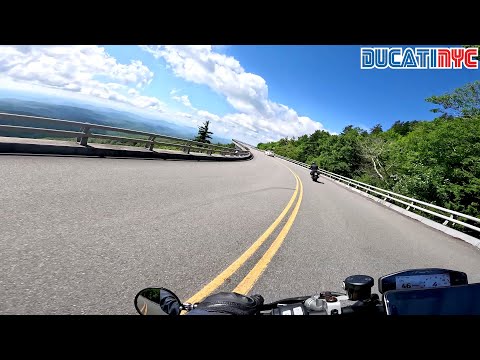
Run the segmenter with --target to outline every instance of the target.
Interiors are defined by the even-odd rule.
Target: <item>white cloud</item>
[[[192,117],[193,119],[193,115],[188,113],[182,112],[177,112],[175,113],[178,117],[179,116],[191,119]]]
[[[268,87],[265,80],[261,76],[247,72],[235,58],[216,52],[212,46],[206,45],[179,46],[169,45],[155,45],[145,46],[141,45],[142,49],[150,53],[157,59],[163,58],[175,75],[193,83],[206,85],[216,92],[224,96],[228,102],[237,112],[220,117],[203,111],[197,111],[197,115],[204,118],[218,121],[232,129],[243,129],[245,133],[260,141],[264,139],[277,139],[287,136],[291,137],[312,133],[317,130],[324,129],[322,124],[304,116],[299,116],[296,111],[284,105],[271,101],[268,96]]]
[[[80,93],[86,95],[144,108],[160,111],[165,111],[166,105],[158,99],[141,95],[138,89],[142,89],[152,81],[154,73],[139,60],[134,60],[127,64],[120,63],[113,57],[106,53],[105,48],[94,45],[53,46],[0,46],[0,84],[10,80]]]
[[[178,96],[180,95],[174,95],[179,91],[173,92],[175,90],[173,90],[169,93],[173,96],[171,96],[172,99],[181,103],[186,107],[192,109],[192,110],[196,110],[196,108],[192,106],[192,105],[189,99],[188,95],[184,95]]]
[[[203,110],[199,110],[198,112],[197,110],[197,115],[207,120],[216,121],[224,121],[221,117],[215,114],[210,113],[207,111]]]
[[[0,46],[0,72],[10,77],[55,86],[61,86],[69,83],[86,84],[96,84],[94,77],[103,76],[120,84],[147,85],[152,79],[154,74],[138,60],[134,60],[129,64],[119,64],[117,60],[106,53],[103,47],[92,45],[79,45],[75,46]]]

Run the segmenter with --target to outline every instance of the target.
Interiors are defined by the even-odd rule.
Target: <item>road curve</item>
[[[283,165],[260,156],[250,161],[229,163],[184,161],[36,156],[0,156],[0,211],[2,215],[0,238],[0,314],[137,314],[132,303],[139,289],[155,286],[171,287],[183,300],[192,295],[230,264],[266,230],[282,210],[295,190],[295,179]],[[100,307],[98,298],[105,299]]]
[[[183,161],[35,156],[0,156],[0,209],[2,214],[0,238],[0,314],[136,314],[133,301],[138,291],[146,287],[165,287],[171,289],[184,301],[192,297],[232,264],[269,228],[299,189],[291,168],[303,183],[303,199],[282,243],[249,293],[262,293],[267,300],[328,289],[339,290],[342,280],[350,274],[363,273],[375,277],[406,268],[433,266],[452,268],[467,272],[471,281],[480,281],[480,253],[471,246],[384,207],[321,177],[323,184],[311,182],[307,170],[254,150],[254,160],[238,163],[214,163]],[[298,196],[287,214],[268,238],[240,268],[219,284],[216,291],[233,290],[260,260],[274,240],[280,236],[297,203]]]

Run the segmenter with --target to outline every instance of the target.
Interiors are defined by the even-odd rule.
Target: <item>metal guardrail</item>
[[[238,147],[244,151],[245,151],[249,153],[250,153],[249,149],[245,144],[238,140],[234,139],[232,139],[232,142]]]
[[[470,229],[474,230],[480,233],[480,227],[462,221],[455,218],[456,217],[472,221],[480,224],[480,218],[478,218],[465,214],[412,198],[380,188],[337,174],[321,169],[319,169],[320,173],[340,182],[364,192],[368,193],[381,198],[385,201],[391,200],[392,201],[406,206],[405,210],[409,211],[412,208],[439,218],[444,219],[443,225],[446,225],[450,222],[454,224],[458,224]],[[309,165],[280,155],[276,154],[274,156],[290,162],[309,169]],[[430,209],[438,210],[451,215],[449,216],[436,212]],[[265,151],[251,145],[245,144],[257,150],[264,152]]]
[[[196,141],[152,133],[96,124],[58,119],[16,114],[0,113],[0,123],[2,120],[19,121],[31,121],[53,125],[57,126],[61,125],[79,129],[79,131],[75,131],[52,129],[37,127],[33,127],[6,125],[0,125],[0,131],[31,133],[43,133],[59,137],[74,137],[80,145],[87,146],[89,138],[93,138],[144,143],[146,149],[153,151],[154,145],[160,145],[183,149],[181,150],[188,154],[191,151],[203,153],[204,151],[209,155],[217,153],[223,156],[245,156],[251,153],[247,150],[226,147],[218,145],[208,144]],[[144,136],[148,136],[148,139],[134,138],[92,133],[93,129]],[[159,142],[157,139],[164,140]]]

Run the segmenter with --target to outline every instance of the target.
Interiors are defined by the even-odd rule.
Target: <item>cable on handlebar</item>
[[[270,303],[262,305],[262,310],[270,310],[274,308],[279,304],[291,304],[296,303],[303,302],[309,298],[311,297],[309,296],[304,296],[300,297],[295,297],[284,299]]]
[[[276,301],[271,303],[265,304],[262,306],[262,310],[270,310],[274,308],[279,304],[292,304],[302,302],[302,303],[306,300],[310,298],[312,296],[302,296],[300,297],[296,297],[288,298]],[[346,293],[334,292],[330,291],[328,295],[335,296],[344,296],[345,294]],[[323,295],[327,292],[323,292],[319,294],[323,296]]]

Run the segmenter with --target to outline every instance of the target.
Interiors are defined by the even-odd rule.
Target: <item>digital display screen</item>
[[[445,287],[450,286],[450,276],[448,273],[446,274],[416,275],[406,276],[396,276],[395,279],[396,285],[396,289],[419,289],[426,288]]]
[[[387,315],[480,315],[480,284],[470,284],[457,286],[436,288],[420,289],[408,291],[409,290],[391,290],[386,292],[384,296],[385,306]]]

